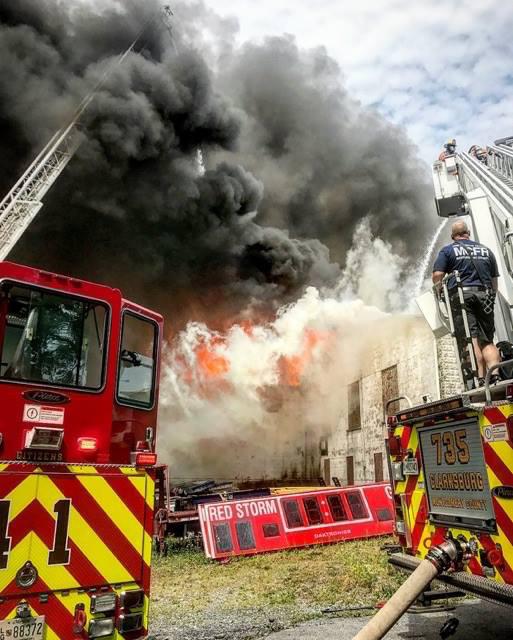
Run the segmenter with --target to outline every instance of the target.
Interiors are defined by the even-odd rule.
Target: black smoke
[[[176,5],[173,34],[157,19],[143,33],[131,55],[113,72],[82,119],[85,142],[46,198],[43,210],[12,253],[12,259],[119,286],[127,294],[164,309],[180,309],[186,316],[203,313],[193,305],[236,311],[252,301],[279,304],[296,296],[307,285],[334,284],[356,222],[371,214],[377,231],[407,254],[414,257],[429,225],[426,205],[428,192],[412,148],[404,134],[352,100],[342,88],[339,69],[323,50],[301,53],[291,38],[271,39],[261,46],[247,45],[239,50],[231,44],[232,25],[217,19],[216,32],[220,37],[216,61],[202,39],[200,25],[211,24],[215,16],[201,4]],[[109,64],[137,37],[142,27],[160,8],[158,1],[86,3],[60,0],[0,0],[0,192],[5,193],[47,138],[66,121]]]

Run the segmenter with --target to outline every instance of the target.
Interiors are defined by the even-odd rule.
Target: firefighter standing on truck
[[[497,287],[498,269],[495,256],[490,249],[470,239],[470,230],[462,219],[453,223],[451,233],[452,243],[442,248],[434,264],[432,278],[435,285],[441,289],[441,283],[444,276],[458,270],[460,279],[472,342],[477,364],[479,385],[483,386],[486,369],[500,362],[500,355],[493,341],[495,332],[494,315],[494,305]],[[454,316],[457,338],[464,339],[464,333],[461,306],[459,300],[456,279],[452,277],[448,280],[449,300]],[[501,376],[491,375],[491,383],[497,382]]]

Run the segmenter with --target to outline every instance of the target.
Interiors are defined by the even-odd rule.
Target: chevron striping
[[[0,498],[4,499],[28,478],[34,477],[32,471],[26,471],[20,472],[18,467],[18,471],[13,471],[9,468],[13,465],[2,465],[4,467],[0,489]]]
[[[108,484],[116,495],[119,501],[122,497],[122,502],[130,512],[135,519],[139,527],[145,526],[144,519],[145,510],[149,508],[144,497],[147,493],[150,496],[151,492],[147,491],[147,476],[141,476],[129,477],[119,474],[107,474],[102,477]],[[153,534],[153,526],[148,530],[146,527],[146,531],[151,537]],[[153,506],[151,510],[153,513]]]
[[[69,527],[69,537],[84,554],[88,554],[88,550],[94,550],[94,564],[99,574],[103,576],[105,582],[129,582],[134,579],[119,557],[119,547],[110,545],[109,531],[114,527],[110,520],[108,528],[102,523],[98,523],[95,517],[94,510],[88,511],[87,507],[91,506],[89,497],[85,505],[81,505],[77,508],[78,501],[74,492],[68,484],[68,477],[63,481],[53,476],[45,478],[44,489],[38,497],[46,510],[53,516],[55,503],[66,496],[72,499],[72,503]],[[58,484],[63,484],[64,493],[60,492]]]
[[[0,593],[4,592],[13,580],[16,572],[26,561],[30,556],[31,541],[32,533],[29,533],[14,547],[11,550],[9,554],[8,565],[7,569],[0,571]]]
[[[53,545],[55,521],[39,501],[34,500],[29,507],[10,523],[10,530],[13,540],[13,546],[33,529],[44,542],[47,549],[45,557],[40,560],[47,564],[49,551]],[[94,586],[104,584],[105,579],[97,570],[78,546],[69,538],[68,543],[71,553],[70,557],[71,561],[67,568],[69,572],[79,586]],[[59,588],[67,588],[68,584],[60,584]]]
[[[140,577],[143,561],[139,550],[127,543],[127,539],[118,526],[106,511],[97,504],[96,500],[91,500],[91,495],[75,476],[63,476],[52,475],[49,479],[62,494],[72,498],[72,515],[70,523],[70,535],[82,549],[94,548],[95,554],[95,561],[98,561],[98,569],[105,577],[109,576],[109,582],[129,582]],[[84,537],[84,531],[76,526],[72,530],[74,523],[73,514],[80,516],[81,524],[86,526],[88,532]],[[49,509],[53,509],[53,501]],[[119,522],[120,527],[125,523]]]
[[[143,543],[151,545],[151,538],[144,530],[144,524],[139,520],[135,516],[105,478],[101,476],[80,475],[76,477],[88,492],[91,497],[113,522],[114,526],[118,527],[122,533],[136,551],[140,553]]]
[[[11,502],[9,517],[11,521],[30,504],[37,492],[39,477],[38,475],[33,473],[23,477],[23,479],[2,498]],[[4,479],[2,476],[2,487],[4,484]]]

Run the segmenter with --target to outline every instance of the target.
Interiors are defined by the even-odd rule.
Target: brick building
[[[426,395],[433,400],[452,395],[460,390],[460,380],[452,340],[449,336],[436,340],[423,318],[416,316],[403,316],[394,321],[395,331],[385,339],[381,338],[369,345],[367,356],[363,359],[360,373],[352,380],[347,381],[342,397],[340,418],[334,431],[321,440],[320,472],[327,483],[331,484],[331,478],[335,476],[344,484],[386,479],[388,475],[384,446],[384,409],[387,401],[401,395],[407,396],[413,404],[420,404]],[[391,406],[392,413],[397,404]]]

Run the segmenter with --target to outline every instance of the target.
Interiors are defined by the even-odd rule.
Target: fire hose
[[[417,568],[378,612],[352,640],[380,640],[392,627],[406,611],[409,607],[426,588],[433,579],[447,569],[453,568],[461,563],[465,549],[465,543],[450,539],[430,549],[426,557]]]

